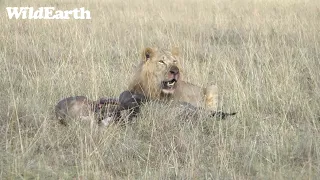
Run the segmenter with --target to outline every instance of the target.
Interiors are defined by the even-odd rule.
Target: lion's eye
[[[160,64],[164,64],[166,63],[162,60],[158,61]]]

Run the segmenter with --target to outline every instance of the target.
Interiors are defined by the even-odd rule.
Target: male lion
[[[137,113],[137,107],[144,99],[155,100],[170,100],[190,105],[210,111],[215,115],[216,114],[218,98],[218,91],[217,86],[213,85],[208,87],[203,88],[182,80],[181,66],[179,60],[179,52],[175,47],[170,51],[161,50],[150,48],[146,48],[142,54],[142,60],[138,67],[137,71],[129,85],[128,91],[123,92],[120,96],[119,100],[122,106],[126,109],[135,107]],[[227,115],[232,115],[235,113],[227,114],[229,113],[218,114],[224,117]]]

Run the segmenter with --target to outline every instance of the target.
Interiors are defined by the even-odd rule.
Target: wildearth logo
[[[6,8],[9,19],[15,18],[16,19],[67,19],[91,19],[90,12],[89,10],[85,10],[85,8],[78,8],[71,10],[67,10],[63,11],[61,10],[57,10],[56,11],[54,7],[41,7],[35,10],[33,7],[8,7]]]

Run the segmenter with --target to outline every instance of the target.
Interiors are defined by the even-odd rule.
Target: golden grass
[[[1,3],[0,30],[0,121],[0,173],[1,179],[69,179],[73,178],[88,179],[317,179],[320,175],[320,109],[320,60],[319,46],[320,40],[320,3],[315,0],[305,1],[301,0],[265,1],[254,0],[234,1],[211,0],[118,1],[114,0],[96,1],[56,1],[39,0],[35,1],[5,1]],[[221,106],[226,111],[238,111],[237,116],[223,121],[217,121],[204,117],[190,122],[176,116],[173,110],[157,104],[148,103],[134,123],[124,127],[112,126],[105,129],[94,129],[76,123],[68,127],[60,126],[52,115],[54,105],[62,98],[74,95],[85,95],[93,99],[108,96],[116,96],[125,89],[134,65],[138,63],[141,50],[148,45],[165,48],[180,46],[187,81],[200,85],[211,83],[217,83],[220,89]],[[54,6],[60,9],[70,9],[84,7],[91,11],[92,20],[8,20],[5,9],[8,6]]]

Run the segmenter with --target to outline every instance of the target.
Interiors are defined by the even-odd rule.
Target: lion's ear
[[[151,59],[154,55],[155,54],[153,49],[149,47],[148,47],[143,51],[142,55],[142,59],[145,61],[147,61]]]
[[[179,48],[177,47],[173,47],[171,51],[172,55],[177,56],[179,56],[180,52],[179,54]]]

